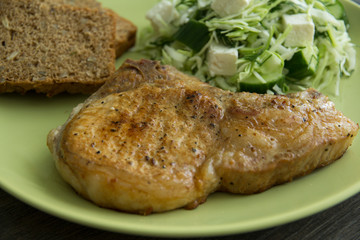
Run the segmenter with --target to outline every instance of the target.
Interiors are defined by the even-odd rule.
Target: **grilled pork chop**
[[[103,207],[144,214],[160,212],[182,207],[193,208],[204,201],[211,192],[220,191],[244,194],[258,193],[267,189],[274,185],[290,181],[294,178],[307,174],[315,169],[329,164],[342,156],[350,145],[359,127],[334,108],[334,104],[321,94],[311,89],[306,91],[285,96],[248,93],[234,93],[209,86],[195,78],[184,74],[169,66],[161,66],[158,62],[146,60],[137,61],[127,60],[117,72],[114,77],[82,104],[75,108],[65,124],[51,131],[48,136],[48,146],[55,159],[57,168],[63,178],[79,193],[84,197]]]

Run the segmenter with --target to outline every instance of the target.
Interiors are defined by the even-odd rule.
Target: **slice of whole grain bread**
[[[19,0],[15,1],[7,0],[0,0],[0,93],[7,92],[15,92],[24,93],[31,90],[51,96],[65,91],[72,93],[92,93],[108,79],[115,72],[116,40],[117,22],[120,17],[109,11],[96,6],[96,1],[86,0],[95,3],[90,7],[83,7],[79,5],[63,4],[56,3],[57,0]],[[131,46],[127,45],[122,51],[126,50]]]
[[[101,11],[107,11],[111,14],[113,14],[116,20],[115,46],[116,53],[116,57],[120,57],[121,55],[135,44],[137,28],[132,22],[118,15],[115,11],[105,8],[103,8],[101,3],[95,0],[47,0],[45,1],[54,4],[60,4],[74,6],[84,8],[88,8],[97,9]]]

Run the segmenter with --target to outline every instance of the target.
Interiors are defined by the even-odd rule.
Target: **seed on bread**
[[[2,21],[3,26],[7,29],[10,29],[9,22],[6,16],[3,16]]]
[[[9,61],[14,59],[19,53],[18,51],[15,51],[13,52],[5,59],[9,60]]]

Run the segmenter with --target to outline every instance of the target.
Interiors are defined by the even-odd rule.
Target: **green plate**
[[[85,96],[63,94],[50,99],[43,96],[33,94],[22,96],[15,94],[2,94],[0,98],[0,186],[11,194],[23,201],[41,210],[64,219],[91,227],[118,232],[151,236],[174,236],[181,237],[210,236],[239,233],[262,229],[290,222],[318,212],[336,204],[346,199],[360,191],[360,142],[359,135],[343,158],[331,165],[290,183],[278,186],[260,194],[245,196],[220,193],[215,193],[209,197],[208,201],[194,210],[177,210],[165,213],[142,216],[123,213],[98,207],[80,197],[66,184],[62,181],[55,168],[50,154],[46,146],[46,136],[50,129],[64,123],[73,107],[84,100]],[[358,48],[357,70],[351,78],[342,82],[342,96],[335,100],[338,108],[356,122],[360,122],[360,50]],[[131,20],[141,28],[147,24],[144,17],[146,10],[152,6],[155,1],[143,0],[104,0],[103,4]],[[354,3],[346,1],[345,4],[351,24],[350,34],[354,42],[360,46],[360,7]],[[126,57],[139,57],[129,53]],[[118,62],[120,66],[122,59]]]

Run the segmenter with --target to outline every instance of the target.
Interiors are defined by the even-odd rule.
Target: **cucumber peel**
[[[192,49],[196,52],[202,51],[201,50],[210,39],[210,34],[206,25],[205,24],[195,20],[191,19],[187,22],[187,23],[181,26],[180,27],[178,31],[174,34],[173,38],[178,41],[184,44]]]
[[[263,79],[267,82],[263,82],[254,76],[252,76],[245,80],[240,82],[240,90],[242,91],[260,93],[260,94],[267,93],[267,91],[272,89],[275,85],[277,85],[281,88],[282,88],[285,82],[285,80],[284,76],[276,74],[272,75],[271,74],[269,75],[263,76]]]
[[[291,79],[300,80],[306,77],[314,75],[316,71],[318,63],[318,57],[313,47],[309,46],[302,49],[295,53],[291,59],[287,61],[285,61],[285,68],[289,71],[286,77]]]

